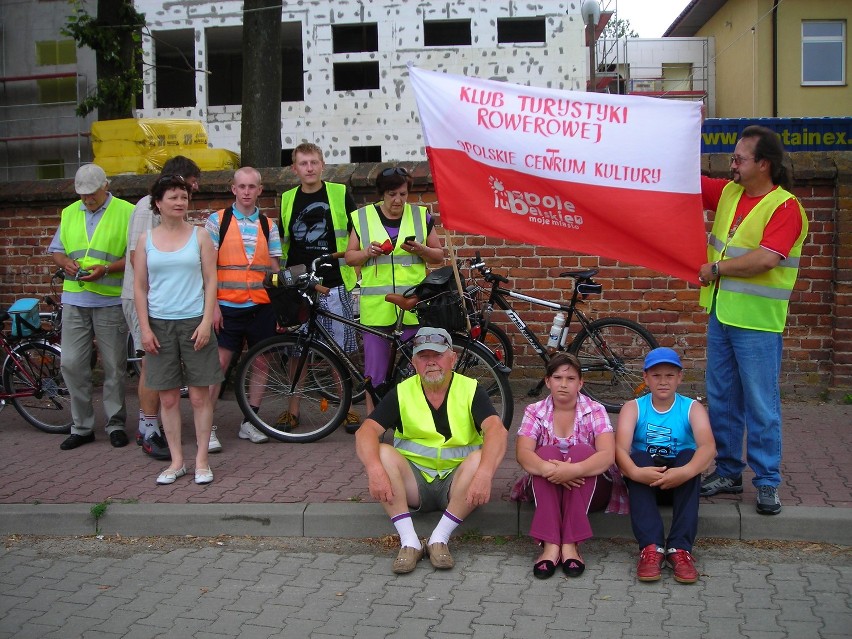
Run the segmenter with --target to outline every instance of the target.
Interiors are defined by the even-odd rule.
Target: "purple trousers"
[[[532,476],[533,489],[536,507],[530,530],[530,536],[538,541],[560,545],[567,543],[579,543],[592,537],[592,530],[588,518],[588,512],[605,508],[611,493],[612,483],[608,478],[601,476],[586,478],[583,486],[571,489],[550,482],[543,477]],[[545,460],[554,460],[565,461],[570,457],[572,462],[584,461],[597,452],[594,448],[586,444],[578,444],[570,448],[568,453],[563,455],[556,446],[543,446],[535,450],[539,457]]]

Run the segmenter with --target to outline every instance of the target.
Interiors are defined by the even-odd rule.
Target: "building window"
[[[378,162],[382,162],[382,151],[381,146],[356,146],[349,148],[350,156],[350,163]]]
[[[531,18],[498,18],[497,23],[497,31],[498,43],[504,44],[513,43],[546,43],[545,17],[533,17]]]
[[[65,177],[64,170],[64,161],[60,158],[56,159],[37,160],[36,175],[38,180],[47,179],[56,179]]]
[[[77,102],[76,77],[70,77],[68,78],[59,78],[43,79],[37,80],[39,99],[40,104],[73,103]]]
[[[196,103],[195,88],[195,33],[190,29],[152,32],[152,37],[155,44],[156,86],[156,107],[165,108],[194,107]]]
[[[72,40],[57,40],[55,41],[39,41],[35,43],[36,51],[36,65],[41,66],[77,64],[77,51],[75,42]]]
[[[423,25],[424,31],[424,45],[437,47],[470,46],[472,42],[471,33],[471,20],[448,20],[424,21]]]
[[[333,63],[334,89],[337,91],[350,91],[376,89],[380,88],[379,62],[361,62],[357,63]]]
[[[242,25],[233,27],[214,27],[206,30],[208,54],[208,104],[212,106],[229,105],[242,105]]]
[[[845,45],[846,25],[845,21],[802,21],[802,85],[845,85]]]
[[[378,31],[377,24],[358,24],[354,25],[332,25],[333,53],[370,52],[374,52],[378,51]]]
[[[302,35],[302,27],[301,22],[283,22],[281,36],[282,54],[282,102],[299,102],[304,101],[304,71]]]

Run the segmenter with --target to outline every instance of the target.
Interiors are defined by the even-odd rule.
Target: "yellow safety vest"
[[[96,265],[108,265],[125,257],[129,222],[134,206],[130,203],[113,196],[96,227],[90,241],[86,228],[86,213],[81,208],[81,200],[65,208],[61,213],[60,232],[60,239],[67,256],[76,261],[82,269],[89,270]],[[85,282],[66,279],[63,285],[63,290],[69,292],[80,292],[85,290],[105,296],[117,297],[121,294],[124,271],[106,274],[98,280]]]
[[[345,252],[348,244],[349,234],[347,229],[349,212],[346,211],[345,200],[346,187],[342,184],[328,182],[324,182],[330,208],[334,230],[336,252]],[[281,197],[281,224],[282,264],[286,264],[290,244],[289,227],[295,197],[300,187],[296,187],[283,193]],[[341,274],[346,290],[352,290],[356,284],[357,276],[354,268],[347,265],[344,258],[340,258],[339,263]]]
[[[384,300],[385,295],[391,293],[402,293],[421,282],[426,275],[426,265],[422,258],[403,249],[404,239],[413,235],[419,243],[426,243],[426,208],[405,204],[396,245],[391,255],[382,255],[367,260],[361,268],[360,320],[362,324],[370,326],[388,326],[396,323],[398,307]],[[352,214],[353,225],[361,241],[361,249],[368,247],[373,240],[382,243],[390,239],[374,207],[370,205],[360,209]],[[419,322],[412,312],[405,312],[404,325],[415,325]]]
[[[776,267],[764,273],[750,277],[721,276],[715,285],[702,288],[699,303],[710,312],[715,294],[715,313],[721,323],[742,328],[781,333],[785,326],[790,296],[796,281],[802,247],[808,228],[807,216],[796,198],[802,220],[802,230],[786,258],[781,260]],[[767,194],[744,219],[732,236],[728,238],[738,202],[744,190],[741,185],[731,182],[723,188],[712,230],[708,240],[708,262],[715,262],[741,256],[759,247],[765,228],[777,207],[795,196],[779,187]]]
[[[402,428],[394,432],[394,447],[420,470],[430,484],[436,477],[444,477],[457,467],[470,453],[482,447],[483,436],[475,427],[471,409],[478,381],[453,372],[447,399],[447,412],[452,436],[447,440],[437,432],[431,410],[422,388],[420,377],[416,375],[401,382],[397,387],[397,392]]]

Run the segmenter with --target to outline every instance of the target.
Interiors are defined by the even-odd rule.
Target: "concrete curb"
[[[85,504],[22,504],[0,505],[0,535],[21,534],[54,536],[121,535],[126,537],[143,536],[251,536],[353,538],[375,537],[395,533],[381,506],[375,503],[336,503],[311,504],[133,504],[109,503],[97,522],[91,512],[92,506]],[[700,511],[699,536],[743,540],[771,539],[852,545],[852,509],[817,507],[787,507],[777,516],[761,516],[753,508],[739,504],[702,504]],[[467,518],[459,533],[475,531],[484,535],[518,536],[527,534],[533,511],[530,505],[499,502],[480,508]],[[629,517],[592,513],[589,518],[597,538],[632,538]],[[415,515],[415,525],[423,534],[437,523],[440,513]],[[666,524],[670,522],[670,509],[664,509]]]

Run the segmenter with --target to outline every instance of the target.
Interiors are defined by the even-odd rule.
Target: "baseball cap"
[[[103,187],[108,181],[104,170],[99,166],[95,164],[85,164],[78,169],[75,175],[75,190],[78,195],[89,195],[94,193]]]
[[[644,365],[643,370],[647,370],[650,368],[659,364],[669,364],[674,365],[680,368],[683,368],[679,355],[673,349],[666,347],[659,347],[649,352],[644,361]]]
[[[431,350],[439,353],[443,353],[452,347],[452,340],[449,333],[444,328],[422,327],[417,332],[413,341],[414,346],[413,353],[415,355],[424,350]]]

